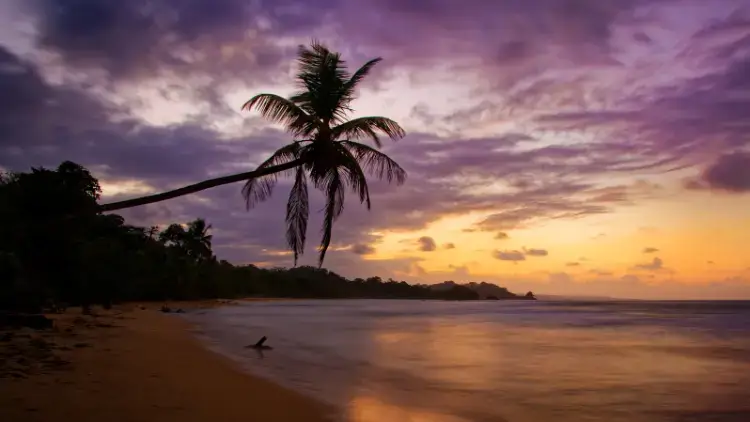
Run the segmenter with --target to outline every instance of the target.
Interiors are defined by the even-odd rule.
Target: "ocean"
[[[750,302],[560,301],[478,301],[458,302],[394,300],[305,300],[280,302],[250,302],[185,315],[196,327],[196,333],[210,348],[238,362],[247,371],[335,406],[340,420],[351,422],[504,422],[577,422],[750,421]],[[244,347],[266,335],[273,350],[261,352]]]

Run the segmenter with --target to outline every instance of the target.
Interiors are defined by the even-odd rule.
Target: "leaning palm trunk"
[[[198,192],[223,185],[244,181],[259,177],[266,176],[289,170],[304,163],[304,160],[295,160],[277,166],[262,168],[243,173],[220,177],[204,181],[165,192],[101,205],[99,207],[99,212],[109,212],[134,207],[155,203]]]

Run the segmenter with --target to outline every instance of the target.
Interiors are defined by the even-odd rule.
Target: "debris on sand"
[[[265,341],[267,341],[267,337],[263,336],[259,341],[252,345],[249,345],[245,347],[248,348],[254,349],[258,350],[270,350],[274,349],[270,346],[264,345]]]

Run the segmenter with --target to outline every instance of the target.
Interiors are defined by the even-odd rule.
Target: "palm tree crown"
[[[296,140],[279,149],[257,167],[258,171],[295,162],[302,163],[293,169],[294,181],[287,203],[286,218],[286,240],[294,255],[294,263],[304,251],[309,212],[308,181],[324,193],[326,200],[318,265],[322,264],[331,241],[333,222],[343,213],[346,188],[350,188],[369,209],[371,204],[365,173],[400,185],[405,182],[407,174],[395,161],[376,149],[381,147],[379,132],[396,141],[406,135],[404,131],[394,120],[377,116],[363,117],[347,120],[358,85],[382,58],[377,58],[369,61],[353,73],[349,73],[339,53],[332,52],[317,41],[309,47],[300,46],[298,57],[299,70],[296,76],[300,91],[289,98],[267,93],[256,95],[243,105],[243,109],[256,109],[269,120],[283,124]],[[277,180],[277,172],[249,179],[242,190],[248,209],[270,196]],[[364,138],[371,140],[376,148],[356,141]]]
[[[207,234],[211,227],[204,219],[200,218],[190,222],[184,227],[179,224],[172,224],[159,234],[159,240],[163,243],[181,250],[186,255],[198,261],[204,260],[208,260],[212,258],[211,245],[212,235]]]

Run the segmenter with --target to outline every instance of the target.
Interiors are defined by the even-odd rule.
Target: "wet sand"
[[[189,324],[175,316],[161,313],[153,303],[144,310],[139,306],[116,309],[95,317],[81,317],[76,309],[63,316],[56,316],[56,329],[45,331],[22,330],[0,332],[0,421],[64,421],[93,422],[158,421],[163,422],[244,421],[325,421],[332,410],[324,405],[262,379],[253,377],[241,371],[230,361],[204,348],[191,334]],[[213,306],[217,303],[173,304],[173,309]]]

